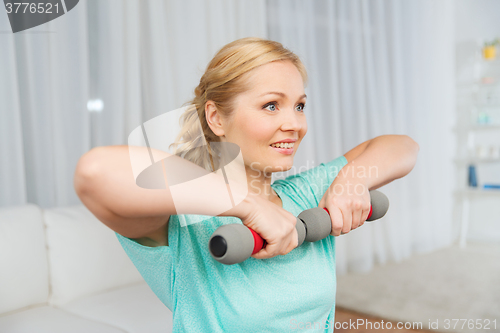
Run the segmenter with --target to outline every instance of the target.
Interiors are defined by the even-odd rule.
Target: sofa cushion
[[[46,225],[46,234],[52,293],[49,298],[49,304],[60,306],[74,299],[139,282],[144,281],[122,248],[117,239],[115,233],[101,222],[83,205],[44,209],[44,221]]]
[[[49,295],[48,265],[41,209],[35,205],[31,204],[0,209],[0,314],[16,310],[31,305],[46,303]]]
[[[69,313],[59,309],[48,306],[42,306],[33,308],[7,315],[0,316],[0,332],[17,333],[72,333],[124,333],[125,331],[111,326],[107,324],[97,322],[82,318],[74,314]]]
[[[65,305],[62,309],[75,314],[81,317],[95,321],[107,323],[112,326],[120,328],[129,333],[168,333],[172,332],[172,313],[159,299],[145,282],[100,294],[73,301]]]

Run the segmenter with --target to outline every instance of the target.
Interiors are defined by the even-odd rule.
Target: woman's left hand
[[[318,206],[322,208],[326,207],[329,212],[332,224],[332,231],[329,235],[336,236],[344,234],[364,224],[370,212],[370,198],[369,189],[362,179],[351,177],[342,177],[339,175],[328,188]]]

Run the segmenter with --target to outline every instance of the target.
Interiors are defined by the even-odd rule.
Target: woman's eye
[[[301,108],[300,109],[300,110],[297,111],[304,111],[305,105],[304,103],[301,103],[296,106]]]
[[[278,103],[274,102],[269,102],[271,103],[267,103],[263,108],[263,109],[267,109],[269,107],[273,107],[270,109],[267,110],[273,111],[276,111],[276,104]]]

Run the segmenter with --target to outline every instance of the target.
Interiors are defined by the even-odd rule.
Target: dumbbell
[[[242,262],[262,249],[265,245],[265,240],[253,230],[242,224],[238,224],[234,223],[221,226],[211,236],[208,247],[211,254],[215,259],[221,263],[229,265]],[[302,245],[303,241],[314,242],[326,238],[331,232],[331,220],[327,208],[314,207],[314,208],[305,210],[298,215],[297,219],[296,228],[298,235],[298,246]],[[387,197],[383,193],[373,189],[370,193],[371,206],[367,221],[371,221],[379,219],[385,215],[389,206],[389,202]]]

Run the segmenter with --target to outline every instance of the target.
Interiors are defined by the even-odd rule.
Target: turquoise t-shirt
[[[213,259],[208,250],[208,242],[213,232],[222,225],[243,222],[237,217],[212,217],[202,222],[181,227],[178,215],[171,215],[168,230],[168,246],[150,247],[144,246],[131,239],[116,234],[125,251],[144,279],[159,298],[173,313],[173,333],[179,333],[278,332],[298,331],[311,332],[333,332],[335,308],[336,282],[335,267],[335,238],[331,236],[313,243],[306,242],[287,254],[267,259],[256,259],[251,257],[242,263],[231,265],[224,265]],[[318,206],[320,200],[341,169],[347,164],[345,156],[336,159],[282,180],[277,180],[271,185],[282,200],[283,208],[296,216],[304,210]]]

